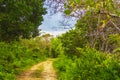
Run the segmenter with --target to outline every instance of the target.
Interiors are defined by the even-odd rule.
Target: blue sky
[[[55,36],[65,32],[69,30],[68,28],[71,27],[73,27],[76,21],[75,18],[66,18],[62,15],[65,15],[61,12],[58,12],[54,14],[51,15],[51,13],[52,9],[48,7],[47,8],[47,12],[49,12],[45,15],[43,15],[44,21],[41,23],[43,24],[38,27],[42,30],[41,32],[47,33],[51,34]],[[60,22],[64,22],[64,24],[69,24],[69,26],[61,24]]]

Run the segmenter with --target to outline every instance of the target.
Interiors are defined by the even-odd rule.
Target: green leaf
[[[63,12],[67,15],[71,15],[70,14],[72,11],[68,9]]]
[[[80,3],[81,0],[74,0],[76,3]]]

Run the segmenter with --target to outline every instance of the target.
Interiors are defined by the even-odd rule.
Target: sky
[[[76,19],[71,17],[72,18],[67,18],[69,17],[65,18],[64,13],[60,12],[54,13],[56,14],[51,14],[53,10],[49,7],[48,6],[44,6],[47,8],[47,14],[45,15],[43,15],[44,21],[43,20],[42,25],[39,26],[39,29],[41,29],[41,32],[44,33],[48,33],[54,36],[59,35],[63,33],[64,33],[70,29],[71,26],[73,28],[76,21]]]

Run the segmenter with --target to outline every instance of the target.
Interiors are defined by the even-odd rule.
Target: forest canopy
[[[119,25],[120,17],[120,4],[118,0],[68,0],[63,0],[65,1],[64,4],[65,11],[64,12],[69,16],[74,16],[78,18],[79,18],[76,24],[76,28],[74,32],[76,32],[77,33],[73,33],[73,31],[69,32],[69,35],[72,34],[76,35],[76,37],[78,39],[82,39],[82,41],[78,40],[76,41],[79,42],[83,42],[87,44],[81,44],[85,46],[86,45],[101,51],[106,52],[114,52],[115,49],[119,47],[119,45],[117,47],[117,44],[119,44],[118,40],[119,40],[120,30],[120,23]],[[77,44],[76,46],[74,45],[76,47],[80,46],[80,43],[79,45]],[[72,44],[77,42],[72,41]],[[84,15],[80,13],[84,12]],[[73,38],[72,36],[71,41]],[[66,36],[68,34],[67,32]],[[76,15],[77,13],[77,17]],[[78,38],[77,37],[80,37]]]
[[[3,41],[7,41],[18,40],[20,36],[23,38],[28,38],[38,36],[39,34],[38,26],[40,25],[43,20],[43,19],[42,15],[46,13],[46,9],[44,8],[43,7],[44,0],[0,0],[0,40]]]

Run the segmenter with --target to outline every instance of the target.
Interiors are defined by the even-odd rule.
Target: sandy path
[[[16,78],[18,79],[16,80],[57,80],[57,77],[54,69],[52,63],[53,65],[53,59],[48,59],[48,60],[37,64],[37,65],[32,66],[28,71],[24,72]]]

